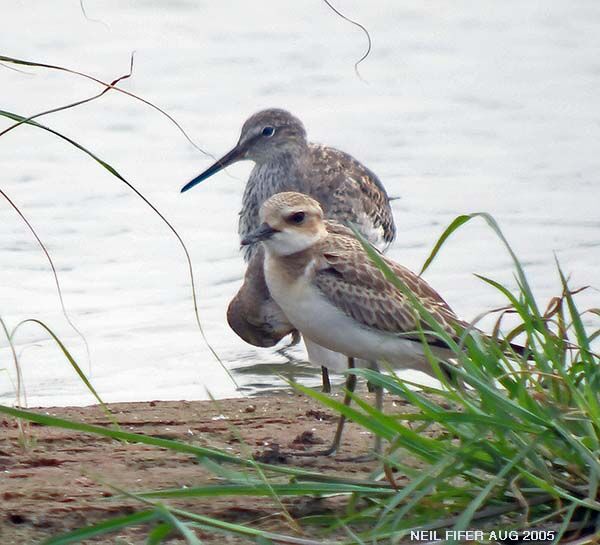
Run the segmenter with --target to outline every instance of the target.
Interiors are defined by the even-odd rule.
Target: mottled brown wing
[[[416,314],[406,296],[386,279],[383,274],[369,258],[358,241],[353,237],[342,234],[335,234],[330,230],[331,234],[320,248],[322,259],[315,276],[316,284],[324,296],[355,320],[363,325],[391,333],[413,332],[417,330]],[[453,326],[458,323],[465,328],[465,323],[460,321],[444,300],[422,279],[407,269],[382,256],[388,265],[416,296],[444,329],[455,337],[456,332]],[[427,330],[431,329],[426,323],[422,322],[423,329]]]
[[[312,178],[328,180],[326,186],[311,188],[311,194],[318,194],[321,190],[324,195],[318,195],[317,199],[324,207],[324,211],[327,218],[336,220],[349,221],[357,225],[362,234],[373,243],[387,245],[394,240],[396,232],[392,211],[389,202],[389,198],[383,185],[377,176],[370,170],[345,152],[326,146],[311,144],[311,154],[313,161],[313,167],[320,175]]]

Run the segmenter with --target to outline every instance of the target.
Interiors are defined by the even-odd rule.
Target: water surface
[[[600,255],[600,153],[600,59],[600,7],[596,1],[420,2],[338,2],[340,8],[366,25],[373,35],[373,51],[360,70],[366,83],[355,76],[352,65],[365,49],[364,35],[332,14],[322,2],[256,2],[86,2],[87,14],[101,23],[84,19],[77,2],[9,3],[2,10],[6,25],[0,42],[6,55],[73,67],[109,80],[127,72],[130,52],[136,51],[134,76],[121,86],[158,104],[176,117],[200,146],[217,156],[233,146],[244,118],[263,107],[287,107],[304,121],[311,139],[349,151],[377,173],[392,196],[399,235],[389,254],[409,267],[418,269],[444,227],[458,214],[484,210],[494,215],[526,267],[537,295],[544,301],[561,290],[554,261],[556,255],[575,286],[596,285]],[[276,375],[287,369],[306,384],[319,383],[304,365],[284,365],[289,359],[305,359],[300,347],[283,354],[246,345],[229,330],[224,317],[227,303],[239,287],[244,269],[235,232],[242,193],[251,164],[239,164],[182,196],[178,189],[212,161],[192,147],[171,123],[151,108],[113,92],[100,101],[44,118],[43,122],[82,143],[114,166],[171,220],[189,246],[195,270],[201,318],[207,338],[245,391],[237,391],[196,330],[185,258],[173,235],[133,193],[85,155],[47,133],[24,126],[1,138],[2,186],[34,224],[56,262],[69,314],[90,343],[92,382],[106,401],[165,399],[224,397],[281,386]],[[0,205],[0,315],[11,328],[25,318],[38,318],[52,327],[88,371],[85,348],[63,316],[47,261],[25,226],[7,205]],[[466,320],[504,303],[497,293],[472,275],[476,272],[514,286],[510,259],[492,232],[477,220],[453,238],[425,277]],[[47,334],[33,323],[22,327],[16,338],[30,405],[88,404],[94,401]],[[1,108],[28,115],[90,96],[98,87],[74,76],[30,68],[25,75],[0,67]],[[0,343],[0,403],[14,403],[14,368],[5,341]],[[580,296],[581,306],[597,306],[598,292],[589,290]]]

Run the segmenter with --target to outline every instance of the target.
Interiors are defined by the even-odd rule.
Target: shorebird
[[[381,182],[375,174],[347,153],[330,147],[308,142],[304,126],[299,119],[283,109],[267,109],[254,114],[244,122],[238,142],[234,148],[182,188],[183,193],[236,161],[249,160],[255,163],[245,188],[239,221],[238,232],[242,239],[259,226],[259,208],[272,195],[285,191],[296,191],[309,195],[319,202],[327,218],[344,222],[352,222],[365,238],[383,251],[393,241],[396,231],[388,196]],[[268,294],[261,268],[262,256],[254,259],[255,247],[245,247],[244,256],[250,263],[244,284],[228,308],[228,320],[231,327],[245,341],[258,346],[271,346],[284,336],[286,318]],[[324,392],[330,390],[327,369],[346,369],[346,358],[314,343],[310,339],[305,341],[309,359],[314,364],[322,366]]]
[[[264,273],[269,292],[290,322],[306,338],[328,349],[346,355],[348,367],[354,367],[360,360],[385,362],[398,369],[411,368],[435,376],[424,350],[418,329],[430,329],[415,313],[408,297],[390,282],[373,262],[350,229],[335,222],[324,220],[324,210],[314,198],[295,192],[283,192],[269,198],[262,206],[260,212],[261,224],[242,240],[242,245],[252,246],[261,241],[265,250]],[[384,261],[447,332],[456,338],[458,328],[463,329],[469,326],[459,319],[442,297],[421,278],[406,268],[382,256]],[[454,354],[436,336],[428,338],[429,347],[442,359],[449,360]],[[342,415],[331,447],[315,454],[331,455],[338,450],[344,424]],[[349,404],[355,383],[355,375],[348,374],[344,404]],[[381,410],[381,394],[376,403]],[[374,446],[380,450],[380,443]]]
[[[285,316],[279,307],[270,296],[264,277],[263,265],[264,253],[262,247],[258,247],[249,260],[244,279],[244,283],[228,307],[227,314],[227,319],[230,326],[243,340],[255,346],[268,347],[274,346],[283,338],[291,334],[293,338],[292,344],[296,344],[299,340],[298,332]]]

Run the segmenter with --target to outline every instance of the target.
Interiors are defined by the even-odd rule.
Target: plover
[[[381,182],[375,174],[350,155],[334,148],[308,142],[304,126],[300,120],[287,111],[280,109],[267,109],[254,114],[244,123],[238,142],[234,148],[183,187],[181,191],[186,191],[229,165],[241,160],[252,160],[255,164],[245,188],[238,226],[239,235],[242,239],[259,226],[259,208],[272,195],[285,191],[296,191],[309,195],[320,203],[326,218],[354,224],[364,237],[380,249],[385,249],[394,239],[396,231],[388,196]],[[265,283],[256,261],[252,269],[254,276],[246,274],[244,285],[229,306],[228,313],[229,324],[240,337],[256,346],[271,346],[277,337],[274,332],[282,333],[286,329],[279,326],[286,320],[261,285]],[[346,357],[305,340],[310,362],[323,366],[324,391],[328,391],[329,380],[326,369],[346,369]],[[247,261],[253,258],[254,249],[248,246],[243,253]]]
[[[420,321],[406,295],[386,279],[349,228],[324,219],[324,211],[314,198],[295,192],[283,192],[269,198],[262,206],[260,212],[261,224],[241,241],[244,246],[262,242],[265,250],[264,273],[269,292],[290,322],[306,338],[330,350],[346,355],[350,368],[360,361],[383,361],[398,369],[411,368],[435,376],[425,353],[418,331],[421,326],[428,331],[428,326]],[[459,319],[442,297],[421,278],[406,268],[382,256],[384,261],[447,332],[456,337],[456,325],[464,329],[468,325]],[[453,354],[446,346],[439,346],[439,339],[431,337],[431,349],[443,358],[448,360]],[[338,448],[344,423],[341,418],[332,446],[319,454],[331,454]],[[355,382],[351,373],[347,380],[347,390],[352,392]],[[351,398],[347,394],[344,403],[349,404]]]

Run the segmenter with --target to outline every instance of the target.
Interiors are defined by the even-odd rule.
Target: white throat
[[[313,232],[303,232],[296,230],[284,230],[276,233],[264,242],[267,251],[275,255],[282,256],[288,256],[306,250],[321,240],[324,235],[321,231]]]

